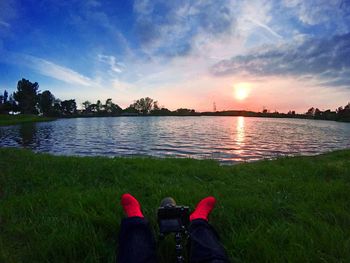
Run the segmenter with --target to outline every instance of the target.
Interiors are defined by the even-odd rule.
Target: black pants
[[[153,263],[157,262],[156,251],[156,245],[153,233],[148,223],[144,218],[136,217],[122,219],[119,237],[118,262],[121,263]],[[218,236],[213,227],[209,225],[207,221],[200,219],[192,221],[189,227],[190,239],[190,263],[220,263],[229,262],[228,258],[222,245],[219,240]]]

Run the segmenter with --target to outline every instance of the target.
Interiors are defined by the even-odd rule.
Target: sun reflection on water
[[[236,128],[235,135],[234,139],[236,144],[235,154],[240,155],[242,154],[244,150],[243,150],[245,142],[245,118],[241,116],[237,118],[236,123]]]
[[[244,117],[241,116],[237,118],[236,133],[236,141],[238,145],[242,145],[244,144],[245,134],[245,121]]]

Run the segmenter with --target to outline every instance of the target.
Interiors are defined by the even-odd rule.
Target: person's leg
[[[156,251],[155,240],[152,232],[148,223],[144,218],[136,217],[131,217],[129,218],[124,218],[122,221],[119,236],[119,241],[118,258],[117,262],[122,263],[156,263]]]
[[[127,216],[127,217],[122,220],[119,234],[118,253],[117,262],[122,263],[153,263],[157,262],[156,255],[156,248],[154,236],[150,227],[147,221],[143,216],[141,210],[140,206],[137,200],[132,196],[128,194],[124,194],[122,197],[122,205]]]
[[[208,216],[214,207],[216,201],[214,197],[207,197],[199,202],[194,212],[191,214],[190,219],[191,223],[189,228],[190,238],[190,263],[214,263],[230,262],[227,256],[224,248],[219,239],[218,235],[212,226],[208,222]]]

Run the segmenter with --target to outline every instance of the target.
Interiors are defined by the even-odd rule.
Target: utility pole
[[[217,103],[213,102],[213,112],[216,112],[217,111],[216,104]]]

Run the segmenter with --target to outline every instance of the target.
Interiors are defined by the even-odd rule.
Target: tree
[[[154,108],[151,112],[151,114],[156,115],[162,116],[167,115],[172,115],[172,112],[168,109],[164,107],[161,108],[155,109]]]
[[[12,93],[9,97],[8,103],[10,106],[10,111],[16,112],[20,111],[18,106],[14,98],[14,93]]]
[[[339,113],[343,111],[343,107],[341,106],[336,109],[336,113]]]
[[[38,95],[38,102],[40,111],[46,116],[51,115],[53,111],[53,109],[55,98],[53,94],[49,91],[47,90],[42,93]]]
[[[321,118],[323,112],[317,108],[316,108],[314,112],[314,117],[317,118]]]
[[[103,111],[103,106],[100,100],[97,100],[96,107],[98,113],[101,113],[99,112]]]
[[[87,100],[88,101],[84,101],[82,104],[83,108],[84,108],[84,112],[87,113],[91,112],[91,107],[90,109],[91,103],[91,102]]]
[[[111,98],[108,98],[106,101],[106,102],[104,106],[105,109],[107,113],[112,113],[113,103]]]
[[[7,101],[8,97],[8,93],[5,89],[3,97],[3,103],[5,104]]]
[[[118,115],[122,113],[123,112],[122,108],[118,105],[117,104],[113,104],[112,107],[112,114],[118,114]]]
[[[195,114],[195,110],[193,109],[181,108],[176,110],[176,114],[181,115],[193,115]]]
[[[120,114],[122,112],[122,108],[116,104],[113,103],[111,98],[110,98],[106,100],[106,104],[104,105],[105,111],[109,114]]]
[[[131,106],[139,112],[145,115],[149,113],[152,109],[153,105],[153,99],[146,97],[147,98],[142,98],[134,102],[135,103]]]
[[[154,101],[153,104],[153,110],[157,111],[158,110],[160,109],[158,103],[158,101]]]
[[[62,114],[62,110],[61,101],[60,99],[54,99],[52,111],[51,116],[58,116]]]
[[[348,103],[344,108],[340,107],[338,109],[337,115],[339,120],[345,121],[349,121],[350,123],[350,103]]]
[[[70,99],[72,100],[65,100],[61,102],[61,106],[62,114],[65,115],[71,115],[76,113],[77,109],[76,103],[74,99]]]
[[[6,101],[7,102],[3,102],[6,100],[2,99],[5,97],[1,95],[0,96],[0,113],[8,113],[12,111],[13,112],[18,112],[19,110],[17,105],[13,97],[13,94],[11,94]],[[8,97],[8,94],[7,95]]]
[[[5,106],[3,102],[3,95],[0,95],[0,114],[5,112]]]
[[[310,116],[314,116],[315,112],[315,108],[313,107],[311,107],[306,113],[306,115]]]
[[[19,81],[18,80],[17,88],[17,92],[14,93],[14,99],[18,102],[18,106],[21,113],[32,114],[36,114],[37,112],[36,106],[37,104],[37,92],[39,88],[38,82],[32,83],[29,80],[23,79]]]
[[[123,110],[123,112],[130,114],[138,114],[139,112],[138,110],[134,108],[134,104],[131,104],[131,105]]]
[[[97,112],[97,104],[91,104],[89,107],[89,111],[95,113]]]

